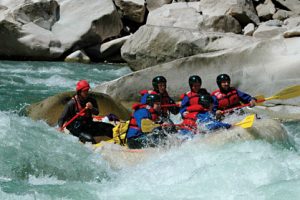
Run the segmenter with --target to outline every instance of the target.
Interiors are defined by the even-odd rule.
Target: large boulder
[[[276,10],[276,9],[272,1],[271,0],[267,0],[262,4],[258,5],[256,8],[258,16],[263,19],[268,20],[273,18],[271,17],[275,14]]]
[[[187,29],[191,29],[203,31],[225,32],[229,32],[240,33],[241,31],[241,27],[239,23],[236,19],[231,16],[224,13],[220,13],[216,14],[207,12],[202,11],[201,2],[194,2],[190,3],[179,3],[167,4],[150,12],[147,19],[147,25],[160,26],[171,27],[175,27]]]
[[[139,91],[143,89],[148,89],[152,88],[151,83],[152,78],[158,75],[162,75],[166,77],[168,81],[168,91],[171,96],[178,98],[181,94],[189,90],[188,79],[190,75],[197,74],[201,76],[203,80],[203,86],[210,91],[216,90],[217,86],[215,81],[217,75],[221,73],[228,73],[232,78],[232,85],[250,94],[255,95],[262,94],[266,96],[271,96],[282,89],[291,85],[299,84],[300,80],[300,72],[299,68],[300,62],[300,37],[284,39],[283,38],[264,41],[258,41],[235,49],[199,54],[175,60],[171,62],[157,65],[131,74],[110,82],[105,83],[95,88],[96,91],[110,94],[112,98],[117,99],[126,105],[126,102],[138,101],[139,97]],[[282,101],[278,101],[279,104],[294,104],[299,102],[299,98]]]
[[[0,57],[5,58],[22,58],[20,59],[29,58],[37,58],[37,60],[48,60],[51,53],[51,57],[58,57],[62,53],[58,51],[57,52],[55,47],[60,46],[60,43],[55,41],[50,30],[52,25],[59,20],[59,6],[56,1],[43,1],[39,2],[23,4],[18,6],[13,4],[7,4],[8,8],[0,14],[0,34],[1,40],[0,53]]]
[[[26,115],[35,120],[43,120],[51,126],[56,125],[59,118],[67,102],[71,99],[75,92],[65,92],[60,94],[50,97],[40,102],[31,105],[26,108]],[[130,112],[117,102],[110,97],[108,95],[94,92],[90,92],[91,96],[96,99],[100,113],[98,115],[103,116],[112,113],[116,115],[122,119],[127,120],[129,117]]]
[[[282,26],[282,22],[277,20],[271,20],[260,24],[256,30],[254,31],[253,36],[257,38],[264,38],[266,39],[279,36],[282,36],[285,31],[287,31],[287,28]]]
[[[92,0],[87,3],[83,0],[65,0],[61,1],[49,0],[45,0],[25,1],[19,0],[17,5],[16,1],[10,1],[4,2],[5,9],[0,12],[0,34],[2,42],[0,48],[0,57],[8,59],[54,60],[62,59],[67,55],[77,50],[83,49],[87,47],[99,44],[104,40],[113,36],[117,36],[120,32],[122,28],[122,23],[113,3],[111,0]]]
[[[258,17],[252,1],[246,0],[201,0],[200,3],[200,8],[203,14],[206,15],[211,15],[215,16],[222,15],[230,15],[239,21],[239,23],[243,26],[248,24],[249,23],[253,23],[258,24],[260,21]]]
[[[157,64],[169,62],[176,59],[190,56],[202,53],[206,53],[222,51],[235,48],[242,47],[248,44],[251,44],[257,40],[255,38],[228,33],[200,32],[198,30],[156,26],[144,25],[124,43],[121,49],[121,54],[122,56],[133,70],[140,70]]]
[[[130,35],[126,36],[125,36],[102,44],[100,48],[100,58],[104,61],[117,63],[126,62],[122,59],[121,54],[121,48],[126,41],[132,36]]]

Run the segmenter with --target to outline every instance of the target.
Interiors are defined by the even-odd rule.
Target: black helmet
[[[160,102],[161,100],[159,95],[157,94],[151,94],[147,96],[146,100],[146,104],[147,104],[151,106],[155,105],[154,104],[154,102]]]
[[[221,82],[224,81],[229,81],[229,84],[231,80],[229,75],[225,74],[221,74],[217,76],[216,81],[219,88],[221,88]]]
[[[153,78],[152,83],[152,87],[153,85],[154,90],[158,90],[158,83],[167,83],[167,81],[165,77],[163,76],[157,76]]]
[[[202,80],[201,80],[200,76],[196,75],[193,75],[189,77],[189,85],[191,89],[194,83],[198,83],[202,84]]]
[[[213,97],[212,99],[211,95],[207,94],[202,94],[204,95],[200,95],[198,102],[199,100],[199,104],[200,104],[205,108],[209,108],[211,103],[213,103]]]

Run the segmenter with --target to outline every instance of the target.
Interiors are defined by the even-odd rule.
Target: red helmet
[[[84,80],[81,80],[77,82],[76,87],[76,91],[77,91],[84,90],[82,91],[89,90],[90,89],[90,85],[89,85],[88,81]]]

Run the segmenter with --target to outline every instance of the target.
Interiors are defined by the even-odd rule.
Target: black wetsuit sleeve
[[[71,119],[76,113],[75,106],[75,102],[74,100],[70,100],[65,106],[65,107],[58,121],[58,126],[61,127],[62,127],[64,123]]]
[[[173,114],[176,115],[179,113],[180,108],[177,106],[172,106],[171,108],[170,106],[168,110]],[[175,101],[171,98],[169,98],[169,104],[175,104]]]

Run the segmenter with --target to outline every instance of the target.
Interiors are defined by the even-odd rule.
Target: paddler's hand
[[[256,101],[257,100],[253,99],[249,102],[249,107],[254,107],[256,105]]]
[[[58,127],[57,129],[59,132],[63,132],[63,131],[62,127]]]
[[[89,103],[86,103],[86,109],[92,109],[93,107],[92,103],[91,102],[87,102]]]
[[[217,120],[221,120],[222,117],[224,112],[220,110],[217,110],[215,114],[215,117]]]
[[[186,115],[190,112],[186,111],[181,114],[183,115],[181,116],[186,117]]]
[[[219,117],[223,115],[223,111],[219,110],[217,110],[216,113],[216,117]]]

